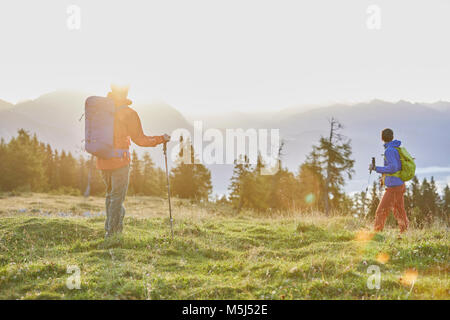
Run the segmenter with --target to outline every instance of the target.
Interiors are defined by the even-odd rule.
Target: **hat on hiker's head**
[[[127,98],[129,89],[129,85],[123,85],[111,84],[110,89],[111,87],[111,93],[113,97],[115,97],[125,99]]]
[[[127,99],[129,87],[129,85],[123,85],[111,84],[110,89],[111,87],[111,89],[110,93],[109,91],[107,97],[114,99],[116,103],[116,105],[123,105],[123,104],[127,105],[131,104],[131,100]]]

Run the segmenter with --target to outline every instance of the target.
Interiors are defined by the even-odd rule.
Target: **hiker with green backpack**
[[[391,208],[399,226],[401,233],[405,232],[408,228],[409,223],[404,206],[405,181],[412,179],[415,174],[415,165],[414,160],[404,147],[400,147],[401,143],[399,140],[393,140],[393,131],[390,129],[383,129],[381,136],[385,146],[384,161],[384,166],[375,166],[373,163],[369,165],[369,170],[374,170],[378,173],[382,173],[382,184],[386,185],[386,190],[380,203],[376,211],[374,231],[382,231],[384,227],[387,217]]]

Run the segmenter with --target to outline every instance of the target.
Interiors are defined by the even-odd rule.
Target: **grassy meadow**
[[[287,213],[282,216],[259,215],[251,212],[233,213],[229,208],[208,204],[202,205],[174,199],[175,237],[171,242],[166,199],[128,196],[126,203],[127,212],[123,236],[104,240],[104,199],[98,196],[85,199],[81,197],[30,193],[26,194],[5,194],[0,197],[0,299],[450,299],[449,261],[449,239],[447,226],[435,224],[424,229],[410,229],[400,240],[394,224],[389,224],[384,232],[375,235],[371,233],[372,222],[350,216],[325,217],[319,213]],[[80,271],[81,289],[68,289],[66,282],[72,275],[67,272],[68,266],[77,266]],[[380,289],[368,289],[369,266],[379,266],[381,278]]]

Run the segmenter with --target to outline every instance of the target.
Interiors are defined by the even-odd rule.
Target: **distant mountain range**
[[[77,157],[81,155],[88,156],[83,150],[84,128],[84,120],[82,116],[84,112],[84,101],[92,94],[67,91],[58,91],[43,95],[34,100],[29,100],[13,105],[0,100],[0,136],[7,140],[16,135],[18,129],[23,128],[30,132],[38,135],[39,140],[50,144],[53,148],[70,151]],[[139,113],[146,135],[159,135],[166,132],[170,133],[177,128],[191,128],[191,124],[175,109],[163,103],[154,103],[150,104],[135,104],[131,106]],[[136,148],[137,151],[149,151],[156,164],[162,167],[163,161],[161,148]]]
[[[332,116],[339,120],[344,126],[342,133],[351,139],[352,143],[356,174],[353,180],[348,183],[347,191],[356,191],[364,189],[368,176],[367,167],[371,157],[376,156],[378,164],[382,162],[383,147],[380,138],[380,131],[388,126],[394,130],[396,138],[402,141],[412,155],[416,157],[418,172],[423,172],[422,176],[434,175],[441,184],[449,183],[450,153],[450,102],[441,101],[431,104],[402,101],[392,103],[379,100],[351,105],[338,104],[325,107],[309,108],[290,108],[275,112],[247,113],[241,112],[201,115],[194,118],[182,114],[174,108],[164,103],[136,104],[132,106],[140,115],[146,134],[155,135],[169,133],[178,128],[185,128],[192,132],[192,122],[187,119],[203,121],[205,128],[244,128],[279,128],[281,137],[285,142],[283,162],[291,170],[296,171],[320,136],[328,134],[328,121]],[[43,95],[36,99],[22,102],[14,105],[0,99],[0,136],[8,140],[21,128],[37,134],[40,140],[49,143],[55,148],[69,150],[78,155],[82,154],[82,140],[84,136],[84,121],[79,121],[83,113],[85,99],[91,94],[66,91],[58,91]],[[232,165],[211,165],[214,193],[226,193],[232,171]],[[151,154],[156,163],[162,167],[162,154],[160,148],[150,148]],[[143,148],[135,148],[141,152]]]

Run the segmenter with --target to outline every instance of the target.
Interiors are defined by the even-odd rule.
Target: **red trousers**
[[[404,192],[406,191],[405,184],[394,187],[387,187],[382,199],[377,208],[375,219],[375,231],[382,231],[391,208],[393,209],[393,213],[396,220],[399,226],[401,233],[407,230],[409,223],[404,206]]]

